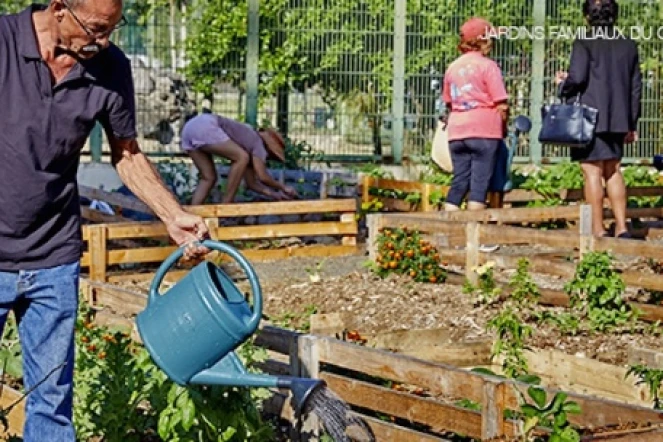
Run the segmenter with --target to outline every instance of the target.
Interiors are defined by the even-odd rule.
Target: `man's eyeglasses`
[[[108,36],[116,30],[122,28],[128,23],[124,15],[122,15],[120,22],[112,28],[102,31],[93,31],[88,28],[76,15],[66,2],[62,1],[63,4],[67,9],[73,18],[86,33],[90,37],[96,40],[97,39],[102,38]]]

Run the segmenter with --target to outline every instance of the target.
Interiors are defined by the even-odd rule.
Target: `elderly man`
[[[101,123],[110,141],[113,163],[122,181],[163,220],[172,239],[179,245],[191,244],[209,235],[202,219],[184,211],[164,185],[136,142],[134,97],[130,65],[123,53],[109,42],[110,35],[123,21],[121,0],[52,0],[47,7],[34,5],[15,15],[0,16],[0,102],[6,107],[0,119],[0,264],[0,324],[3,328],[9,310],[13,309],[17,318],[23,353],[25,388],[29,389],[45,379],[28,397],[24,438],[25,442],[75,442],[75,433],[72,423],[72,381],[74,365],[74,332],[78,303],[78,283],[82,245],[76,176],[80,152],[96,120]],[[191,246],[187,248],[187,257],[201,257],[208,249]]]

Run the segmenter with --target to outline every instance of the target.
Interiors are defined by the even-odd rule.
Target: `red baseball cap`
[[[463,24],[460,29],[460,37],[462,42],[466,42],[482,37],[486,36],[490,32],[494,32],[494,29],[490,22],[485,19],[478,17],[472,17]]]

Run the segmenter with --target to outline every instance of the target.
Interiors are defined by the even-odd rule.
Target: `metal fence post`
[[[392,128],[392,137],[391,142],[393,159],[395,164],[402,163],[404,143],[405,79],[406,19],[407,21],[407,0],[395,0],[394,31],[393,81],[392,113],[393,117]]]
[[[541,164],[542,158],[542,147],[538,140],[538,136],[541,126],[541,107],[544,101],[544,85],[543,85],[545,73],[545,53],[546,39],[537,38],[532,43],[532,77],[530,93],[530,115],[532,123],[529,140],[530,150],[530,161],[535,164]],[[533,11],[533,26],[538,27],[545,26],[546,16],[546,0],[534,0]]]
[[[260,5],[259,0],[248,0],[247,43],[246,74],[246,82],[247,86],[246,99],[245,119],[247,123],[255,127],[257,126],[258,105],[259,57],[259,11]]]

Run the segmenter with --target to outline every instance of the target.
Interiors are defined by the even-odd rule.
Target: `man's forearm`
[[[183,209],[172,193],[166,186],[154,166],[142,152],[138,152],[130,153],[126,152],[118,160],[115,165],[118,174],[123,183],[141,200],[152,209],[152,211],[162,220],[167,221]]]

